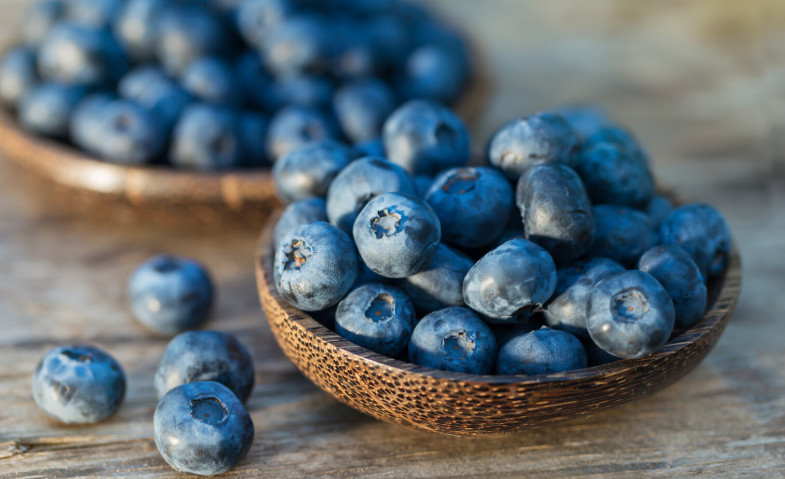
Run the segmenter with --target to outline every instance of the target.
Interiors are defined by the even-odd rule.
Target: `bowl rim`
[[[713,278],[712,282],[720,282],[714,301],[700,321],[669,339],[659,352],[636,359],[623,359],[609,363],[570,371],[532,375],[502,375],[490,374],[482,375],[434,369],[375,353],[346,339],[318,322],[306,312],[299,310],[281,297],[272,281],[273,251],[273,233],[280,211],[270,217],[260,237],[255,265],[259,293],[269,295],[296,326],[313,335],[317,340],[335,347],[356,361],[372,366],[416,375],[435,380],[449,380],[464,383],[482,384],[487,386],[550,384],[556,387],[575,380],[596,381],[606,377],[624,375],[645,368],[675,356],[681,351],[711,334],[721,335],[730,315],[734,310],[740,294],[742,281],[742,261],[735,241],[729,256],[728,265],[723,275]],[[267,315],[268,322],[273,320]]]

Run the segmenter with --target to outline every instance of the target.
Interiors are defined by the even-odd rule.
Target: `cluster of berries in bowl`
[[[0,105],[16,113],[20,125],[31,134],[63,141],[98,159],[129,166],[156,164],[191,170],[204,171],[268,167],[273,160],[302,144],[328,138],[354,145],[362,151],[378,144],[381,124],[394,107],[411,98],[428,98],[451,104],[462,96],[471,72],[468,50],[461,36],[418,4],[401,1],[346,0],[323,2],[316,0],[41,0],[30,7],[20,23],[18,43],[7,50],[0,63]]]
[[[498,129],[488,143],[485,157],[472,162],[469,135],[461,120],[448,108],[434,101],[413,100],[396,109],[384,123],[382,154],[354,159],[328,142],[311,143],[277,160],[273,171],[280,196],[289,203],[274,228],[273,284],[282,298],[347,339],[374,352],[430,368],[475,374],[532,375],[575,370],[624,358],[640,358],[659,351],[671,336],[700,321],[707,309],[707,281],[725,272],[733,245],[730,230],[722,215],[710,205],[696,203],[677,205],[657,191],[646,152],[630,132],[611,121],[601,110],[588,107],[566,107],[515,119]]]

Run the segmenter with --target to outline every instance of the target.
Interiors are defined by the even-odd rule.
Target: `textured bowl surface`
[[[742,275],[741,260],[737,250],[732,251],[728,268],[724,275],[709,282],[709,310],[697,324],[670,340],[660,352],[641,359],[625,360],[580,370],[534,376],[473,375],[431,369],[379,355],[346,340],[283,300],[274,286],[272,268],[273,256],[272,241],[273,217],[263,233],[255,268],[260,299],[269,324],[280,347],[305,376],[337,399],[362,412],[382,420],[437,433],[465,436],[490,436],[510,433],[596,413],[619,406],[638,397],[659,391],[684,376],[697,366],[713,347],[726,326],[740,293]]]
[[[0,108],[0,154],[18,165],[57,187],[59,197],[80,213],[111,219],[123,218],[137,222],[205,227],[222,227],[226,225],[260,228],[272,212],[280,206],[269,169],[243,170],[210,173],[185,171],[162,167],[129,167],[107,163],[62,143],[31,135],[19,127],[14,115]],[[470,124],[479,117],[488,96],[490,83],[486,67],[481,56],[473,49],[472,59],[475,69],[475,74],[464,95],[455,107],[456,112]]]

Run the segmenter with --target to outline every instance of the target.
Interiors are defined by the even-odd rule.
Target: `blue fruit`
[[[677,328],[685,328],[691,326],[700,320],[706,311],[707,303],[707,289],[699,269],[689,254],[684,251],[681,247],[673,245],[663,245],[652,248],[643,254],[638,263],[638,269],[649,274],[662,284],[674,303],[675,315],[675,324]]]
[[[416,193],[414,183],[407,173],[399,166],[381,158],[368,157],[355,160],[351,163],[335,177],[328,191],[327,200],[327,211],[330,222],[346,232],[351,234],[356,217],[359,213],[371,199],[383,193],[394,192],[412,195]]]
[[[395,108],[397,102],[393,92],[387,84],[380,80],[373,78],[367,78],[349,83],[340,88],[335,95],[334,102],[334,108],[339,122],[344,133],[354,143],[372,140],[380,136],[385,121]]]
[[[139,66],[132,70],[121,79],[117,87],[119,95],[137,103],[153,114],[164,127],[167,133],[171,131],[185,108],[193,102],[193,98],[178,84],[164,73],[158,66]]]
[[[213,301],[214,289],[210,278],[205,268],[195,261],[185,258],[168,255],[159,255],[143,263],[131,276],[128,283],[128,298],[135,317],[145,326],[154,332],[166,336],[172,336],[189,329],[197,328],[207,320]]]
[[[245,95],[244,101],[245,105],[268,111],[276,109],[279,105],[276,92],[274,90],[276,85],[269,73],[256,52],[252,51],[248,51],[239,57],[236,64],[236,72],[238,80],[241,84],[237,87],[242,90]]]
[[[352,240],[346,233],[325,222],[316,222],[301,226],[286,234],[276,246],[274,265],[274,280],[278,291],[285,300],[304,311],[317,311],[326,309],[337,304],[349,290],[355,281],[360,267]]]
[[[87,25],[96,28],[107,28],[112,24],[120,12],[124,4],[124,0],[68,0],[67,5],[67,19],[72,22],[79,24]]]
[[[615,145],[620,148],[633,158],[638,160],[646,164],[650,163],[649,156],[632,133],[622,127],[615,125],[609,123],[586,139],[586,144],[588,147],[601,143],[610,143]]]
[[[272,119],[268,130],[267,145],[268,157],[274,161],[280,157],[289,153],[295,149],[310,143],[332,138],[336,139],[340,136],[337,127],[331,118],[322,111],[317,109],[304,107],[290,106],[279,111]]]
[[[119,44],[107,30],[69,23],[59,23],[50,32],[41,44],[37,59],[38,71],[44,80],[92,88],[112,85],[128,70],[128,60]]]
[[[418,197],[425,199],[427,194],[434,182],[434,178],[426,175],[417,175],[412,178],[416,188],[416,192]]]
[[[313,197],[325,197],[332,182],[339,172],[350,163],[352,152],[348,147],[334,140],[328,139],[310,143],[293,150],[276,161],[273,167],[273,177],[276,183],[279,197],[286,203],[297,201]]]
[[[244,100],[244,93],[241,87],[241,81],[235,66],[219,57],[204,57],[194,61],[183,71],[182,84],[186,91],[201,101],[228,107],[242,107]]]
[[[413,304],[403,291],[391,286],[377,283],[369,283],[357,288],[339,303],[335,316],[335,327],[338,334],[352,342],[380,354],[394,358],[407,347],[412,331],[417,320]]]
[[[22,98],[29,92],[36,87],[39,81],[36,63],[36,55],[34,50],[24,47],[16,47],[7,52],[0,62],[0,103],[12,109],[16,109]]]
[[[513,190],[505,176],[497,170],[484,167],[463,167],[448,170],[437,176],[425,197],[426,201],[435,211],[442,225],[442,240],[466,248],[474,248],[492,243],[504,231],[509,215],[513,208]]]
[[[493,136],[488,146],[488,159],[491,164],[501,169],[511,178],[516,179],[527,170],[536,164],[559,162],[572,167],[575,163],[580,145],[580,139],[567,121],[558,114],[547,112],[540,112],[526,117],[518,118],[502,126]]]
[[[216,381],[230,389],[241,402],[245,402],[250,395],[254,385],[254,367],[252,357],[246,348],[234,335],[216,331],[188,331],[180,334],[172,339],[167,346],[161,359],[153,381],[159,398],[172,389],[183,384],[204,381]]]
[[[573,335],[563,331],[546,328],[542,328],[511,339],[500,348],[496,368],[498,374],[509,375],[536,375],[568,371],[587,367],[587,355],[582,343]]]
[[[368,156],[377,157],[385,157],[385,152],[383,142],[380,137],[363,142],[353,144],[352,146],[354,153],[354,158],[360,158]]]
[[[592,259],[580,261],[557,271],[558,282],[553,296],[546,306],[544,312],[545,323],[551,328],[563,330],[584,339],[589,337],[586,321],[586,307],[592,288],[601,280],[611,275],[625,271],[624,267],[612,260],[605,258],[592,258]]]
[[[296,15],[287,18],[276,25],[266,34],[260,51],[269,69],[279,77],[294,76],[304,74],[318,74],[326,72],[329,65],[332,35],[327,20],[317,16],[303,15]]]
[[[298,227],[303,225],[307,225],[319,221],[327,222],[326,205],[326,201],[322,198],[310,198],[308,199],[294,202],[287,206],[284,210],[276,224],[274,234],[274,244],[278,246],[283,237]]]
[[[243,147],[238,126],[238,118],[234,111],[220,107],[201,103],[197,103],[190,106],[184,111],[175,127],[170,148],[170,160],[173,165],[181,168],[205,171],[230,169],[237,167],[241,164],[243,156]]]
[[[385,57],[381,54],[381,47],[377,44],[368,24],[363,20],[357,20],[347,17],[337,19],[332,27],[335,37],[332,55],[330,72],[336,78],[348,81],[379,76],[384,68]]]
[[[680,246],[691,256],[706,278],[720,275],[725,271],[732,246],[732,239],[729,227],[722,214],[710,205],[698,203],[692,203],[680,207],[671,212],[661,226],[660,234],[663,244],[670,244]]]
[[[360,255],[369,269],[387,278],[403,278],[423,271],[427,266],[436,252],[441,235],[441,228],[438,217],[428,204],[415,196],[397,193],[384,193],[369,201],[356,218],[353,228],[353,236]]]
[[[463,293],[465,303],[471,308],[486,317],[489,321],[503,323],[515,322],[516,315],[531,312],[546,302],[552,296],[557,284],[556,267],[550,255],[541,247],[524,239],[515,239],[503,244],[485,255],[473,266],[464,279]]]
[[[153,419],[153,429],[155,443],[163,459],[174,469],[181,472],[202,475],[215,475],[229,471],[248,453],[254,438],[254,426],[251,418],[243,405],[229,389],[217,382],[195,382],[179,386],[166,393],[161,399],[156,407]]]
[[[476,314],[466,308],[451,307],[436,311],[422,318],[413,331],[409,344],[409,360],[415,364],[436,369],[477,374],[490,374],[493,369],[497,353],[497,344],[493,332]]]
[[[503,324],[490,323],[489,326],[495,335],[499,349],[510,340],[517,337],[539,329],[543,326],[540,315],[535,314],[533,315],[528,315],[519,322],[515,323]]]
[[[62,0],[40,0],[42,1],[31,2],[23,14],[18,30],[22,38],[24,44],[31,47],[36,47],[40,45],[51,30],[56,24],[62,20],[66,13],[66,3]]]
[[[383,136],[385,147],[389,160],[401,166],[410,173],[417,175],[423,174],[432,176],[446,169],[464,166],[468,163],[470,154],[470,141],[468,132],[462,121],[451,111],[439,103],[423,100],[412,100],[401,106],[390,115],[383,126]]]
[[[596,366],[603,365],[618,361],[622,359],[603,350],[590,339],[582,341],[585,349],[588,361],[588,366]]]
[[[99,119],[102,126],[98,128],[99,136],[96,146],[96,152],[103,160],[126,165],[137,165],[149,163],[161,156],[164,150],[167,138],[165,130],[155,115],[132,100],[117,99],[113,101],[106,103],[99,113]]]
[[[86,94],[86,90],[81,87],[75,87],[53,83],[44,83],[28,92],[22,99],[18,107],[20,124],[27,130],[32,133],[59,139],[67,139],[69,135],[69,126],[72,113]]]
[[[261,49],[269,33],[297,11],[296,1],[291,0],[242,0],[237,7],[236,20],[238,32],[249,45]]]
[[[629,268],[634,267],[641,255],[655,244],[656,238],[652,230],[651,221],[646,214],[628,207],[612,205],[598,205],[593,208],[596,227],[595,240],[589,252],[589,256],[610,258]]]
[[[584,142],[612,122],[607,112],[598,106],[590,105],[566,105],[553,109],[552,111],[562,116],[571,126],[582,142]]]
[[[673,202],[665,196],[657,194],[655,194],[649,202],[645,209],[646,214],[649,216],[654,230],[657,236],[659,236],[659,232],[662,224],[674,208]]]
[[[162,12],[158,21],[155,49],[156,56],[165,71],[171,75],[178,77],[184,73],[191,63],[202,57],[211,56],[226,56],[231,49],[230,33],[224,23],[208,6],[196,2],[171,5]]]
[[[69,128],[72,142],[81,149],[95,155],[100,155],[101,148],[103,144],[103,135],[102,131],[105,127],[102,117],[104,109],[116,99],[112,94],[103,92],[89,95],[82,100],[76,107],[72,113]]]
[[[615,143],[608,142],[588,143],[582,150],[575,170],[581,177],[594,203],[604,203],[635,207],[645,206],[651,199],[654,194],[654,181],[651,173],[646,163]]]
[[[32,379],[33,398],[39,407],[50,416],[61,422],[69,424],[84,424],[93,423],[106,419],[117,411],[124,398],[126,384],[123,370],[115,359],[96,347],[83,345],[72,345],[51,349],[42,359],[37,366]]]
[[[423,271],[400,280],[398,284],[407,294],[417,306],[429,312],[451,306],[464,306],[463,287],[464,278],[474,264],[472,260],[463,254],[451,249],[443,244],[439,244],[431,260]]]
[[[638,358],[657,352],[667,341],[674,327],[674,306],[668,293],[658,281],[647,273],[640,271],[628,271],[610,276],[598,282],[591,291],[587,307],[587,320],[588,330],[593,341],[606,352],[621,358]]]
[[[274,104],[277,109],[282,106],[291,105],[327,110],[331,108],[335,91],[335,87],[332,81],[327,77],[312,75],[300,75],[293,77],[289,77],[283,78],[271,85],[270,93],[273,97]]]
[[[470,67],[465,51],[451,46],[435,43],[431,43],[419,47],[411,53],[407,60],[399,87],[404,97],[408,99],[422,98],[437,101],[446,104],[452,104],[456,102],[465,89],[470,77]]]
[[[118,41],[133,60],[137,62],[152,62],[155,58],[155,52],[158,30],[157,31],[158,22],[164,10],[168,4],[167,0],[126,0],[113,24],[113,32]]]
[[[253,168],[269,167],[270,163],[267,157],[266,150],[266,139],[269,126],[269,118],[263,114],[252,111],[246,111],[239,114],[238,119],[238,131],[242,152],[241,166]]]
[[[520,210],[526,237],[546,249],[558,264],[567,263],[585,254],[590,248],[594,240],[595,224],[591,201],[579,176],[569,167],[560,163],[546,163],[531,167],[520,177],[517,187],[516,203]]]

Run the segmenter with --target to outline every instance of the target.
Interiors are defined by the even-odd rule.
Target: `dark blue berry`
[[[238,126],[238,117],[234,111],[220,107],[201,103],[197,103],[190,106],[184,111],[174,129],[169,159],[173,165],[182,168],[205,171],[231,169],[239,166],[243,158],[243,147]]]
[[[315,75],[299,75],[297,76],[284,78],[271,85],[269,94],[273,95],[273,104],[276,108],[287,105],[293,105],[311,108],[316,108],[326,110],[332,108],[332,104],[335,91],[335,87],[333,83],[329,78]]]
[[[383,81],[373,78],[368,78],[348,83],[338,90],[334,99],[334,108],[339,122],[344,133],[354,143],[372,140],[380,136],[384,122],[394,109],[396,105],[396,99],[391,89]]]
[[[423,271],[400,280],[399,285],[409,296],[417,306],[429,312],[451,306],[464,306],[463,287],[464,278],[474,263],[469,257],[451,249],[443,244],[439,244],[431,260]]]
[[[590,143],[582,149],[576,170],[581,177],[594,203],[604,203],[635,207],[645,206],[650,200],[654,194],[654,183],[652,175],[646,163],[615,143],[607,142]]]
[[[188,105],[192,103],[193,99],[179,84],[167,76],[158,66],[139,66],[127,74],[120,80],[117,89],[120,96],[134,101],[152,113],[166,129],[167,133],[171,131],[182,113]]]
[[[553,112],[558,114],[565,118],[579,137],[582,142],[584,142],[612,122],[606,111],[597,106],[591,105],[565,105],[554,109]]]
[[[309,199],[293,202],[284,209],[275,227],[274,236],[274,244],[278,246],[283,237],[298,227],[319,221],[323,221],[327,222],[326,205],[326,201],[322,198],[309,198]]]
[[[296,15],[287,18],[273,27],[265,36],[261,50],[263,56],[269,69],[280,77],[293,76],[312,73],[318,74],[326,72],[329,65],[329,58],[331,51],[331,35],[328,23],[325,19],[317,16],[303,15]]]
[[[67,19],[72,22],[89,26],[96,28],[107,28],[114,22],[121,10],[124,4],[124,0],[68,0],[67,5]]]
[[[339,135],[337,126],[332,119],[321,110],[305,107],[289,106],[279,111],[272,119],[268,130],[267,145],[268,156],[273,161],[301,146],[314,142],[332,138],[337,139]]]
[[[673,202],[665,196],[656,194],[649,202],[645,210],[651,221],[653,229],[659,238],[660,229],[662,224],[670,213],[674,208]]]
[[[236,21],[238,31],[246,42],[253,47],[261,48],[270,32],[292,15],[297,11],[296,1],[292,0],[241,0],[237,8]]]
[[[155,58],[155,52],[158,30],[157,32],[158,21],[162,13],[168,4],[168,0],[126,0],[113,24],[113,32],[118,41],[133,60],[137,62],[152,62]]]
[[[325,197],[331,183],[338,174],[342,170],[350,163],[352,152],[348,147],[334,140],[328,139],[317,142],[310,143],[298,148],[279,158],[273,166],[273,176],[276,183],[278,194],[287,204],[296,201],[313,197]]]
[[[275,88],[276,84],[272,78],[256,52],[252,51],[248,51],[240,56],[235,66],[237,74],[237,78],[240,83],[239,87],[243,92],[245,96],[244,100],[245,106],[249,106],[268,111],[272,111],[279,106],[279,102]]]
[[[195,261],[185,258],[168,255],[159,255],[145,262],[131,276],[128,283],[128,298],[135,317],[145,326],[156,333],[166,336],[172,336],[189,329],[197,328],[207,320],[213,301],[214,289],[210,278],[205,268]]]
[[[0,103],[12,109],[16,109],[22,98],[30,91],[36,87],[39,81],[36,63],[36,54],[34,50],[26,47],[17,47],[6,52],[4,57],[0,61]]]
[[[615,145],[625,152],[631,157],[647,165],[650,163],[649,156],[632,133],[622,127],[610,123],[605,125],[591,136],[586,139],[586,145],[590,147],[596,144],[603,143],[610,143]]]
[[[634,267],[641,255],[655,244],[656,240],[649,217],[644,213],[628,207],[612,205],[598,205],[593,208],[596,227],[595,240],[589,253],[590,256],[610,258],[629,268]]]
[[[267,157],[266,150],[266,142],[267,132],[269,128],[269,118],[263,114],[253,111],[246,111],[239,114],[238,119],[238,131],[242,152],[241,166],[253,168],[269,167],[270,163]]]
[[[454,104],[463,92],[468,82],[470,74],[470,67],[466,53],[463,49],[457,49],[448,45],[433,43],[421,46],[412,52],[408,58],[399,87],[404,97],[410,99],[420,98],[438,101],[447,104]]]
[[[673,210],[662,224],[660,231],[662,243],[680,246],[691,256],[706,278],[720,275],[725,271],[732,246],[732,239],[729,227],[722,214],[710,205],[698,203],[692,203]]]
[[[498,374],[509,375],[535,375],[568,371],[585,368],[587,364],[587,356],[584,347],[578,338],[564,331],[546,328],[542,328],[511,339],[500,348],[496,368]]]
[[[59,139],[67,139],[69,135],[69,126],[72,113],[86,94],[86,90],[82,87],[69,86],[55,83],[44,83],[29,91],[22,99],[18,106],[20,123],[27,130],[33,133]]]
[[[204,57],[194,61],[183,71],[182,84],[186,91],[201,101],[229,107],[239,107],[243,105],[244,99],[244,92],[240,87],[241,81],[235,66],[218,57]]]
[[[106,419],[117,411],[124,398],[126,385],[125,376],[122,369],[116,360],[96,347],[83,345],[72,345],[52,349],[41,360],[35,370],[32,381],[33,397],[40,408],[50,416],[61,422],[69,424],[82,424],[93,423]]]
[[[18,29],[24,44],[31,47],[38,47],[54,26],[64,18],[67,8],[65,0],[42,0],[40,1],[31,2],[25,11]]]
[[[84,150],[95,155],[100,155],[103,139],[103,135],[102,131],[105,126],[102,117],[104,109],[116,99],[113,95],[106,93],[96,93],[87,96],[78,104],[72,113],[69,126],[71,140],[75,145]]]
[[[164,150],[167,138],[165,129],[154,114],[134,101],[122,99],[107,102],[98,114],[101,125],[98,129],[99,137],[96,144],[96,154],[106,161],[129,165],[137,165],[149,163],[161,156]]]

